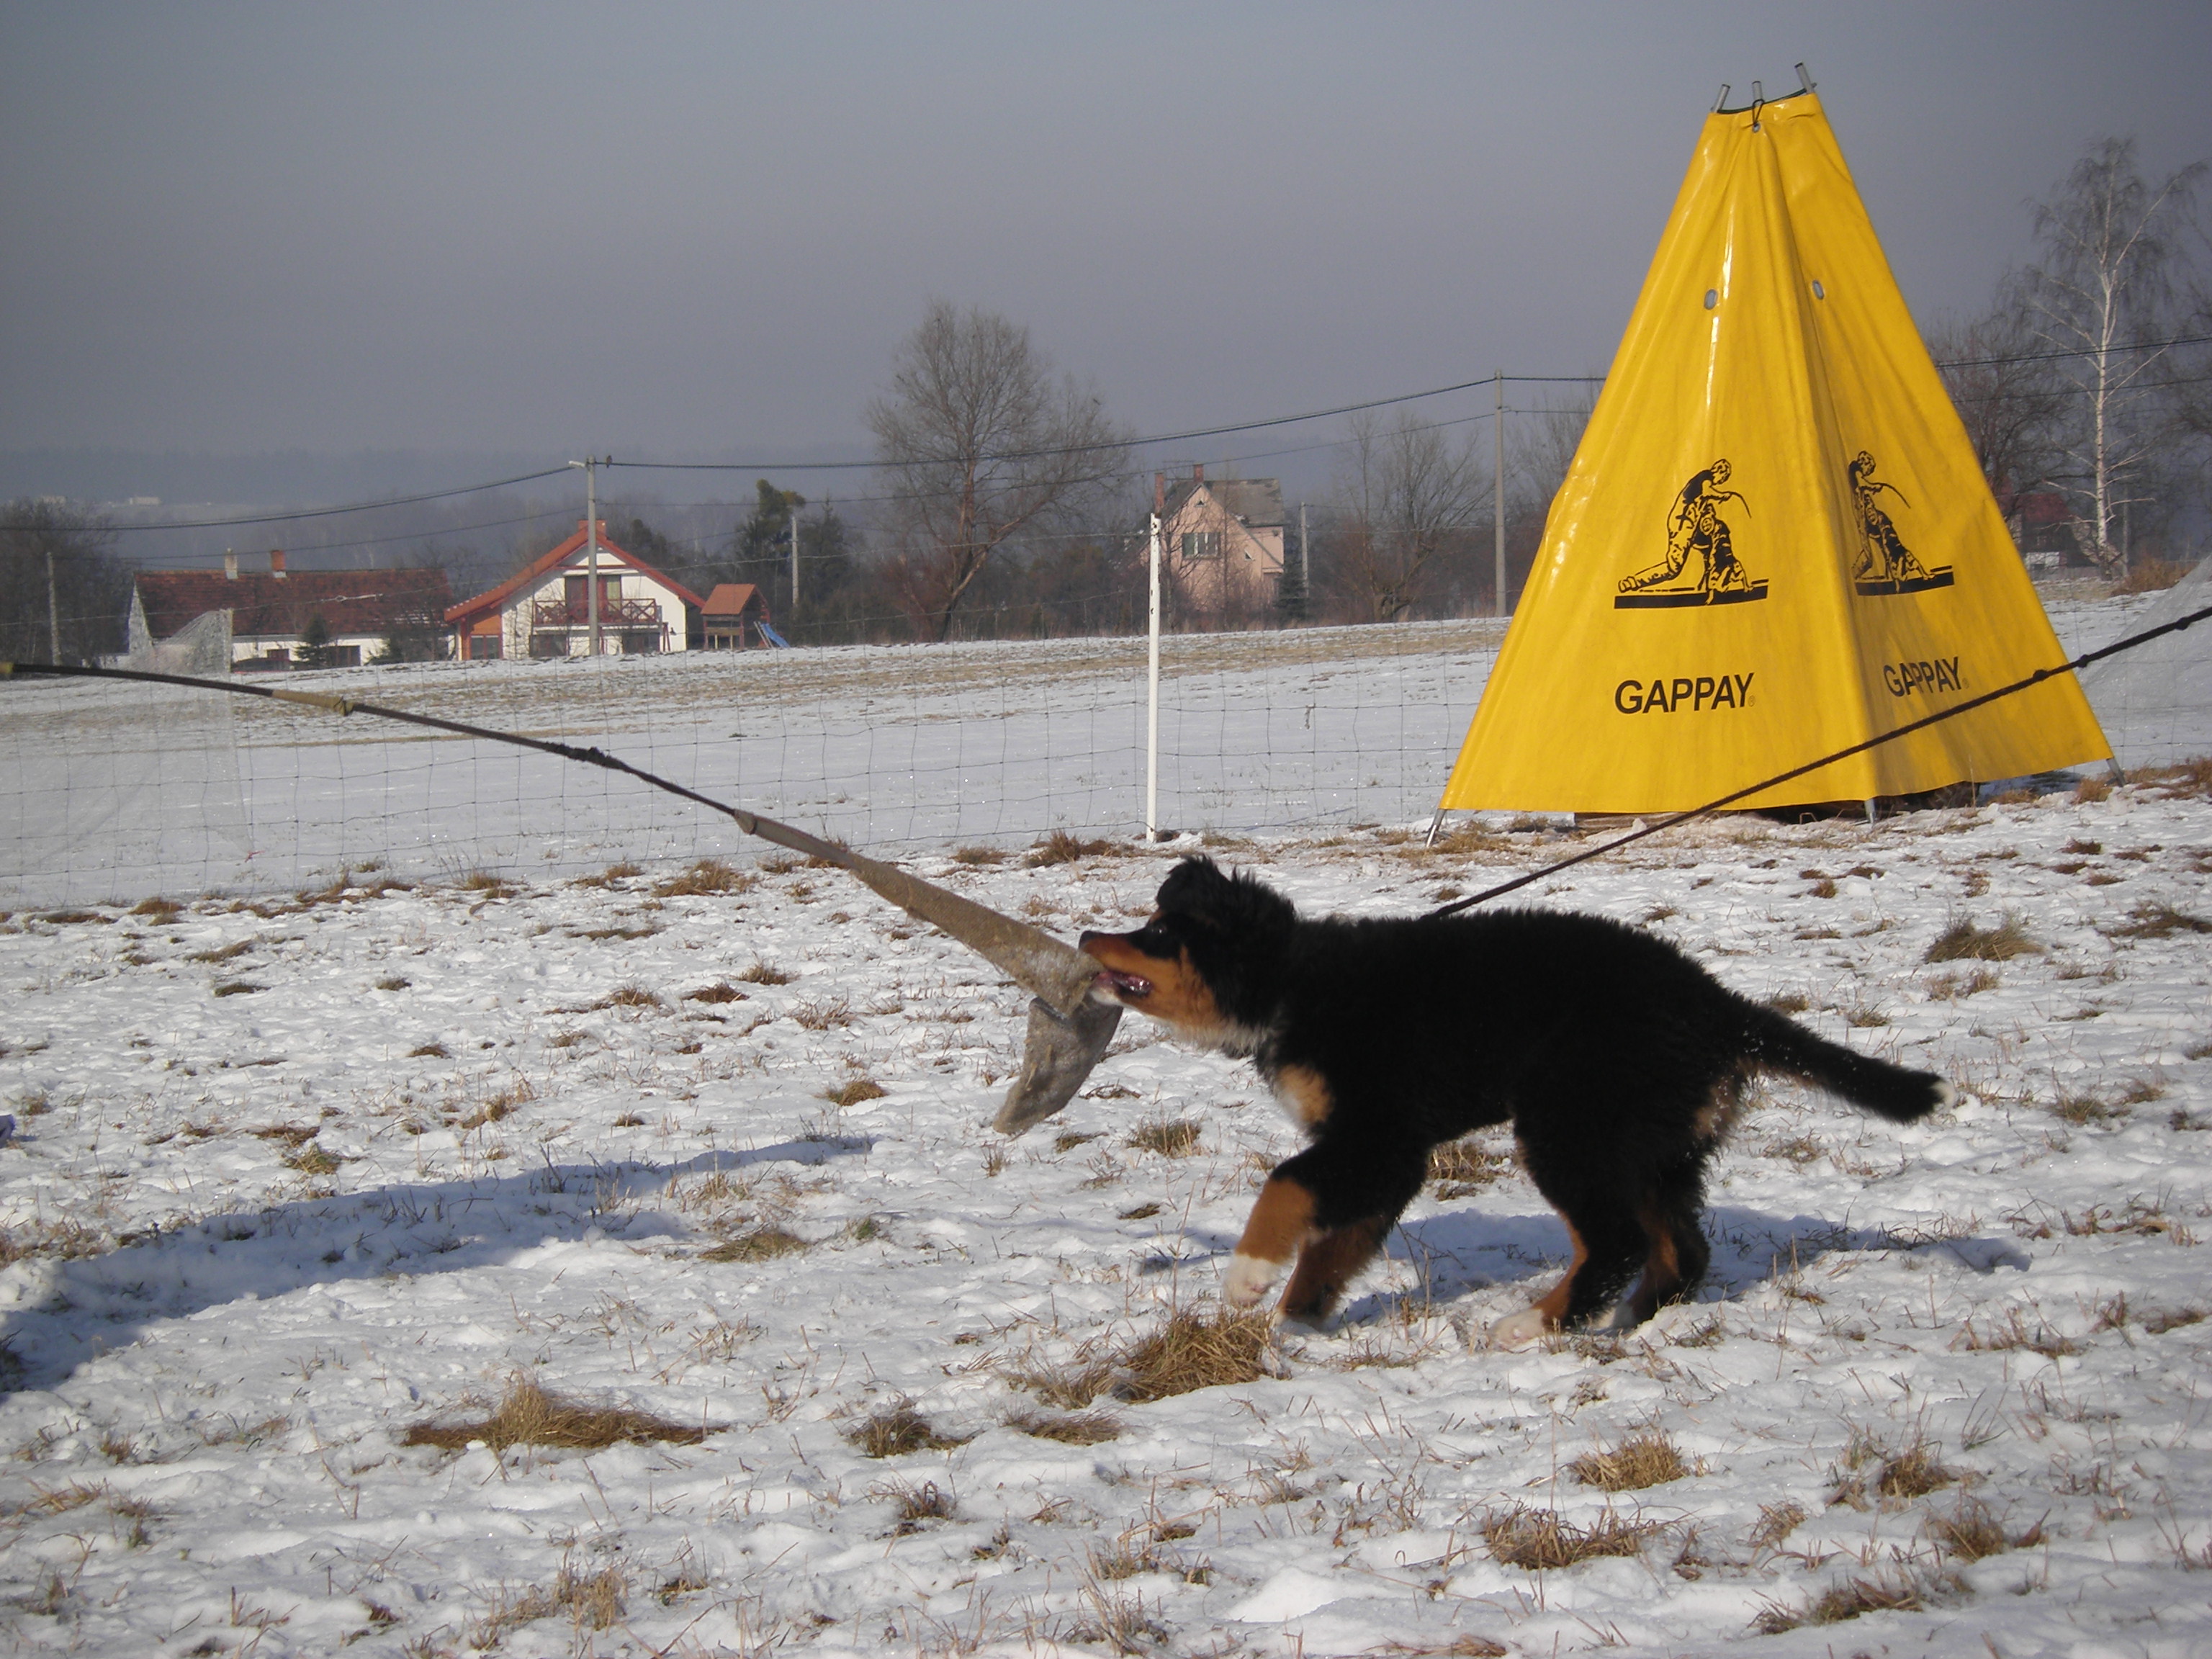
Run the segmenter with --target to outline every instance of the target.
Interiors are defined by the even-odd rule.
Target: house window
[[[1181,538],[1181,552],[1183,561],[1190,562],[1220,558],[1222,549],[1222,535],[1217,531],[1202,532],[1184,532]]]
[[[498,634],[474,634],[469,637],[469,653],[471,660],[489,660],[501,659],[502,639]]]
[[[530,635],[529,653],[532,659],[552,659],[565,658],[570,654],[569,640],[565,633],[556,631],[536,631]]]

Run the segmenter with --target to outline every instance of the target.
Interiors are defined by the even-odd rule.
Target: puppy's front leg
[[[1263,1297],[1299,1249],[1314,1236],[1315,1199],[1312,1192],[1296,1178],[1277,1172],[1264,1185],[1224,1277],[1223,1298],[1231,1309],[1249,1309]]]

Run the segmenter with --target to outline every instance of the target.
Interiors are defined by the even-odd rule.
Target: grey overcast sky
[[[2098,135],[2134,135],[2149,171],[2212,155],[2212,6],[2197,3],[1326,4],[164,4],[8,2],[0,38],[0,448],[568,453],[772,459],[866,454],[859,413],[930,295],[999,309],[1148,432],[1284,413],[1487,374],[1602,370],[1719,83],[1787,93],[1806,59],[1916,315],[1972,311],[2028,246],[2027,210]]]

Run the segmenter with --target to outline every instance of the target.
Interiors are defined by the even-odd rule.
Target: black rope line
[[[359,713],[468,738],[502,743],[619,773],[732,818],[747,835],[760,835],[763,825],[773,822],[713,799],[629,763],[595,746],[581,746],[471,725],[336,695],[148,672],[87,665],[0,662],[0,678],[44,677],[91,678],[162,684],[253,696],[316,708],[343,716]],[[817,847],[829,846],[805,836]]]
[[[1620,836],[1426,913],[1430,918],[1449,915],[1521,889],[1559,872],[1722,809],[1761,792],[2030,688],[2059,674],[2073,672],[2212,617],[2212,606],[2207,606],[2174,621],[2080,655],[2056,667],[2040,668],[2013,683],[1731,793],[1700,806],[1670,815]]]

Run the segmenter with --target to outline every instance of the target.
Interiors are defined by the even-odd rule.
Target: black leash
[[[2082,654],[2057,667],[2041,668],[2015,682],[1734,792],[1700,806],[1668,816],[1609,841],[1467,897],[1455,900],[1426,913],[1429,918],[1445,916],[1476,906],[1658,833],[1712,813],[1778,785],[2015,694],[2061,673],[2074,672],[2212,617],[2212,606],[2207,606],[2174,621]]]

